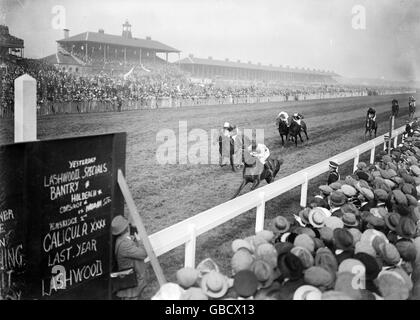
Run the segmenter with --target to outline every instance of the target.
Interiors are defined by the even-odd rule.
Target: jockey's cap
[[[225,129],[230,128],[230,123],[229,122],[225,122],[223,128],[227,128]]]

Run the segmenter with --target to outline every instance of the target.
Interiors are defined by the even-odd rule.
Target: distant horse
[[[251,191],[257,188],[261,181],[266,180],[267,184],[273,182],[282,165],[284,161],[280,158],[279,160],[270,158],[266,160],[269,161],[273,170],[273,174],[272,176],[265,167],[259,160],[254,157],[252,157],[248,150],[244,150],[243,156],[244,164],[243,176],[243,180],[240,186],[235,194],[232,199],[237,197],[242,190],[248,183],[252,183]]]
[[[235,172],[234,162],[233,157],[234,157],[235,147],[233,141],[230,137],[225,137],[227,136],[220,135],[219,138],[219,146],[220,162],[220,166],[226,165],[222,163],[223,157],[229,157],[230,163],[233,172],[234,171]]]
[[[398,100],[394,99],[393,101],[392,99],[392,116],[397,117],[399,112],[399,105]]]
[[[278,129],[280,136],[282,140],[282,146],[284,146],[284,136],[286,140],[287,141],[289,133],[289,127],[287,123],[288,122],[282,121],[280,120],[278,124]]]
[[[409,120],[413,120],[416,109],[414,102],[411,102],[410,100],[409,105]]]
[[[303,144],[303,140],[301,135],[301,131],[303,131],[304,132],[307,139],[308,141],[309,139],[307,132],[307,128],[306,123],[302,120],[300,120],[300,125],[297,121],[293,120],[292,119],[289,129],[289,134],[294,140],[296,146],[297,148],[297,137],[299,136],[300,139]]]
[[[373,138],[372,137],[372,132],[374,132],[374,135],[376,139],[377,130],[377,126],[378,128],[376,121],[371,118],[369,118],[366,120],[365,133],[365,137],[366,139],[366,135],[369,131],[369,139]]]

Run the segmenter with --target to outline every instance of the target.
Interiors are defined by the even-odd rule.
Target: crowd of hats
[[[330,185],[319,185],[319,193],[310,200],[307,207],[296,213],[279,212],[278,216],[267,222],[266,229],[244,239],[234,239],[231,244],[230,270],[223,275],[214,261],[209,258],[203,261],[195,268],[181,268],[176,275],[176,282],[163,285],[153,299],[267,299],[296,300],[389,300],[420,300],[420,206],[418,200],[420,196],[420,138],[409,138],[389,155],[383,152],[378,155],[374,164],[359,163],[355,172]]]

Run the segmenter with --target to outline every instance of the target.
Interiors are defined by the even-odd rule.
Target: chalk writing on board
[[[51,278],[43,279],[41,284],[42,292],[42,296],[49,296],[58,291],[74,285],[87,280],[101,276],[103,273],[102,260],[96,260],[92,263],[84,265],[74,268],[67,269],[63,267],[53,269],[55,272],[51,274]],[[61,270],[58,273],[57,270]]]

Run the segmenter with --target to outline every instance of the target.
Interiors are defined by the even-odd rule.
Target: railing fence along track
[[[378,137],[328,159],[264,186],[191,217],[148,236],[156,256],[162,255],[173,249],[185,244],[185,254],[184,265],[187,267],[195,267],[196,242],[197,237],[250,210],[256,207],[255,232],[263,231],[265,216],[265,203],[270,200],[283,194],[301,185],[301,196],[300,203],[301,207],[305,207],[307,203],[307,196],[309,181],[329,171],[329,161],[334,161],[339,164],[342,164],[353,159],[355,169],[359,161],[359,157],[364,153],[370,151],[370,163],[374,163],[375,153],[375,149],[383,143],[386,149],[384,142],[384,135]],[[401,127],[392,131],[392,136],[394,147],[398,145],[398,136],[405,132],[405,127]]]

